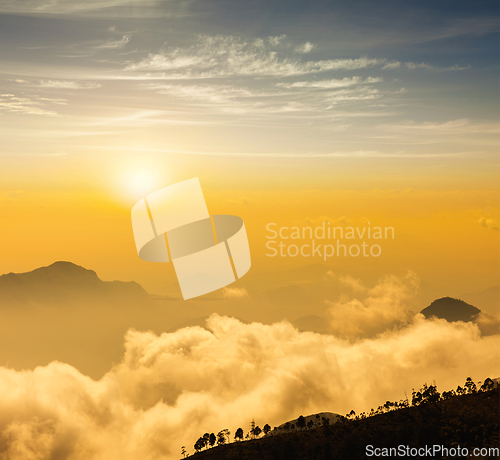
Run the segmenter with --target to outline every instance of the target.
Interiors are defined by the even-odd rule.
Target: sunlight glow
[[[158,186],[159,182],[158,174],[151,168],[138,168],[136,169],[127,171],[123,176],[122,181],[122,187],[128,196],[132,196],[137,199],[139,199],[154,191],[157,186]]]

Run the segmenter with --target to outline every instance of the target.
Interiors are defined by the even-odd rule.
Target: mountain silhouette
[[[89,270],[70,262],[58,261],[48,266],[39,268],[25,273],[11,273],[0,276],[0,305],[8,304],[23,305],[58,302],[72,303],[76,301],[102,299],[109,299],[144,300],[148,298],[148,294],[138,283],[115,281],[107,282],[100,279],[94,271]]]
[[[136,282],[102,281],[95,272],[70,262],[60,261],[25,273],[11,273],[0,276],[0,365],[21,369],[31,369],[55,360],[71,364],[84,373],[94,378],[100,378],[114,364],[122,360],[124,335],[128,329],[148,330],[159,334],[165,331],[177,329],[177,325],[185,323],[195,318],[208,316],[210,312],[201,305],[164,296],[151,296]]]
[[[445,298],[438,299],[434,301],[427,307],[420,312],[427,318],[435,317],[445,319],[450,322],[462,321],[465,322],[471,322],[475,320],[481,312],[479,309],[461,300],[449,297],[443,297]]]

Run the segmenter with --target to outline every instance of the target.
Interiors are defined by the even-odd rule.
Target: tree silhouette
[[[214,446],[216,441],[216,437],[214,433],[211,433],[209,439],[209,443],[210,447],[213,447]]]
[[[205,447],[206,443],[204,438],[202,437],[200,437],[196,442],[194,445],[194,448],[196,452],[199,452]]]
[[[304,417],[301,414],[297,420],[297,427],[302,430],[305,429],[306,425],[306,421]]]
[[[271,428],[269,424],[265,424],[263,430],[264,434],[267,435],[271,430]]]
[[[467,393],[472,394],[477,392],[477,388],[471,377],[467,377],[464,387],[467,389]]]
[[[253,440],[255,437],[255,433],[254,433],[256,425],[255,426],[255,421],[253,418],[250,424],[250,434]]]
[[[220,431],[217,435],[217,445],[219,446],[224,445],[226,444],[226,440],[225,433],[222,431]]]
[[[494,389],[494,381],[490,378],[486,378],[480,389],[482,391],[489,391],[493,389]]]
[[[234,439],[237,440],[242,441],[244,436],[243,430],[242,428],[238,428],[235,433]]]
[[[419,391],[412,390],[412,405],[415,406],[426,403],[433,403],[439,401],[441,396],[437,389],[436,385],[432,385],[428,386],[425,382],[423,386]]]
[[[254,437],[258,437],[262,432],[262,430],[259,426],[255,426],[254,430],[253,428],[253,433]]]
[[[222,431],[223,435],[227,438],[227,442],[229,445],[230,441],[230,434],[231,434],[229,430],[227,429],[223,429]]]
[[[183,455],[183,458],[186,458],[187,450],[186,452],[185,446],[182,446],[181,449],[181,455]]]

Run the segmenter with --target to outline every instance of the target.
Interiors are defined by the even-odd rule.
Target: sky
[[[0,402],[0,426],[12,458],[37,458],[53,451],[62,458],[110,458],[127,442],[119,458],[176,458],[181,442],[192,443],[210,427],[235,429],[245,422],[249,408],[256,408],[255,418],[276,425],[313,411],[367,410],[435,378],[443,390],[461,383],[469,373],[477,380],[498,369],[498,334],[481,335],[482,327],[425,321],[415,314],[436,298],[476,293],[499,285],[500,248],[499,131],[499,5],[492,1],[354,1],[102,0],[0,0],[0,274],[29,271],[62,259],[96,271],[102,280],[138,281],[149,293],[181,297],[172,265],[144,262],[137,257],[130,219],[131,207],[150,192],[198,176],[210,214],[232,214],[245,220],[252,260],[250,273],[216,296],[246,305],[241,318],[227,306],[209,320],[208,330],[187,328],[172,332],[131,331],[118,343],[123,356],[101,377],[90,376],[70,362],[43,362],[22,372],[14,367],[0,367],[0,394],[13,396]],[[394,237],[377,241],[382,253],[376,257],[269,256],[270,222],[277,228],[332,226],[394,229]],[[283,320],[296,320],[294,300],[301,296],[322,308],[332,330],[328,336],[299,331]],[[40,388],[23,411],[22,400],[33,384]],[[214,361],[223,382],[210,381]],[[309,240],[282,239],[283,244],[312,244]],[[253,371],[261,379],[252,386],[245,383]],[[144,391],[145,381],[156,385],[149,396]],[[392,377],[387,383],[379,377],[379,368]],[[82,323],[82,334],[92,337],[88,323]],[[352,387],[359,388],[356,398],[348,399]],[[235,353],[220,357],[232,346]],[[243,371],[231,380],[236,367]]]
[[[376,275],[412,269],[430,282],[441,275],[443,287],[474,292],[497,284],[499,203],[498,190],[498,6],[493,2],[458,3],[454,2],[298,2],[151,1],[116,1],[104,2],[54,1],[0,1],[0,139],[0,199],[2,226],[5,233],[1,272],[24,271],[64,259],[98,270],[108,279],[137,280],[152,292],[165,293],[163,268],[136,260],[128,219],[130,207],[147,193],[180,180],[199,177],[212,213],[234,213],[247,219],[256,270],[272,270],[309,263],[306,259],[271,260],[265,257],[265,224],[281,220],[285,223],[344,218],[361,226],[364,220],[397,227],[397,239],[377,263]],[[352,268],[361,276],[374,270],[361,261]],[[281,194],[289,195],[286,204],[279,204]],[[460,267],[474,265],[473,273]],[[430,267],[428,258],[439,260]]]

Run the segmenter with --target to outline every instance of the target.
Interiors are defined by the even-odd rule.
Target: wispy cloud
[[[324,99],[334,105],[350,103],[360,101],[364,101],[369,100],[378,99],[382,97],[382,93],[377,89],[370,87],[361,87],[354,89],[346,89],[331,93],[328,94]],[[327,109],[331,108],[331,104],[325,108]]]
[[[222,294],[224,298],[231,299],[239,299],[244,298],[249,296],[248,292],[243,288],[238,288],[226,287],[222,290]]]
[[[182,79],[197,78],[216,78],[236,76],[289,77],[339,70],[350,71],[370,68],[378,66],[383,69],[398,69],[459,70],[464,68],[456,66],[445,68],[440,68],[424,63],[403,63],[396,61],[389,61],[385,58],[376,58],[362,57],[346,59],[330,59],[303,61],[299,56],[288,55],[282,45],[286,38],[285,36],[271,37],[266,40],[260,39],[249,42],[233,36],[210,36],[204,35],[198,37],[195,43],[185,48],[177,47],[166,48],[157,53],[151,53],[140,61],[135,63],[129,63],[124,70],[131,71],[138,71],[161,72],[164,78]],[[299,49],[312,49],[312,43],[306,43],[307,47]]]
[[[139,0],[89,0],[85,1],[79,0],[25,0],[21,1],[5,0],[0,0],[0,13],[31,14],[74,14],[95,11],[100,11],[112,8],[130,6],[140,6],[146,3],[145,7],[160,3],[159,1],[149,0],[146,2]]]
[[[361,84],[368,84],[382,82],[384,79],[377,77],[369,77],[363,80],[360,76],[355,76],[353,77],[346,77],[342,79],[335,79],[316,81],[301,81],[290,83],[279,83],[276,85],[286,88],[311,88],[326,89],[339,88],[351,86]]]
[[[496,122],[485,122],[481,123],[475,122],[467,118],[462,118],[458,119],[439,122],[418,122],[408,121],[391,125],[385,125],[380,127],[388,130],[403,133],[413,133],[422,136],[444,135],[471,134],[489,134],[498,135],[500,132],[500,125]]]
[[[287,77],[322,72],[330,70],[356,70],[383,64],[385,60],[364,57],[353,59],[334,59],[302,62],[299,58],[293,57],[281,56],[278,47],[285,37],[275,37],[266,41],[245,42],[239,38],[231,36],[200,36],[194,44],[186,48],[170,48],[157,53],[151,53],[138,63],[130,63],[125,69],[129,71],[158,71],[167,72],[163,76],[174,78],[209,78],[235,76],[258,76]]]
[[[65,99],[55,99],[35,97],[29,97],[23,96],[19,97],[13,94],[0,94],[0,111],[2,111],[18,113],[34,115],[42,115],[54,117],[61,116],[56,112],[42,107],[47,103],[65,104]]]
[[[281,35],[268,37],[268,40],[271,45],[275,47],[279,45],[286,40],[286,35],[284,34]]]
[[[249,90],[244,88],[240,88],[228,85],[184,85],[162,84],[151,84],[147,86],[156,90],[161,94],[171,95],[179,98],[193,100],[199,100],[217,103],[226,102],[235,98],[236,97],[248,97],[254,94]]]
[[[95,49],[120,49],[124,47],[130,41],[131,37],[131,35],[123,35],[121,39],[113,40],[108,41],[94,46]]]
[[[470,68],[469,64],[468,66],[459,66],[457,65],[445,67],[439,67],[426,63],[421,63],[407,62],[403,65],[408,69],[412,70],[419,69],[429,70],[442,71],[452,71],[465,70]]]
[[[206,120],[200,120],[184,119],[177,116],[173,117],[171,112],[159,110],[136,110],[122,116],[112,117],[106,117],[98,118],[94,121],[90,122],[87,126],[92,127],[109,127],[130,128],[159,126],[170,125],[207,125],[213,122]],[[99,148],[107,148],[103,146]]]
[[[331,108],[341,105],[347,105],[382,98],[384,93],[370,86],[362,86],[350,88],[345,88],[352,82],[350,81],[339,84],[335,91],[332,84],[331,90],[313,94],[308,86],[292,93],[286,90],[276,90],[264,91],[253,88],[214,84],[210,85],[150,84],[145,87],[153,89],[160,94],[207,106],[211,106],[216,109],[231,113],[261,114],[280,113],[315,113],[319,116],[325,116]]]
[[[305,54],[311,52],[314,47],[313,43],[307,42],[303,44],[296,47],[295,50],[296,52]]]
[[[83,82],[72,80],[39,80],[31,81],[20,79],[9,80],[11,81],[20,84],[43,88],[68,89],[94,89],[99,88],[103,85],[93,82]]]

